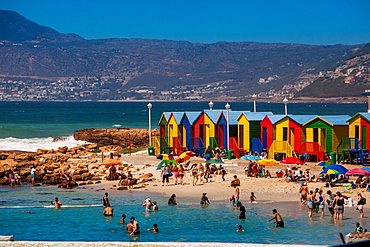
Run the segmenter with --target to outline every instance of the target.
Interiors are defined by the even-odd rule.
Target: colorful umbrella
[[[273,159],[262,159],[264,160],[260,160],[259,159],[258,164],[265,166],[275,166],[279,164],[279,162]]]
[[[261,160],[263,159],[257,156],[251,155],[245,155],[241,157],[240,158],[240,159],[245,160]]]
[[[184,152],[178,156],[179,157],[175,160],[179,163],[182,163],[188,160],[193,156],[195,155],[195,153],[191,151],[188,151]]]
[[[348,170],[348,169],[341,165],[334,164],[329,166],[325,168],[324,169],[322,173],[319,174],[344,174],[349,171]],[[327,173],[329,172],[329,170],[333,170],[339,173],[332,173],[333,171],[330,171],[331,173]]]
[[[346,174],[361,175],[370,175],[370,172],[366,170],[358,168],[354,168],[356,169],[348,170],[350,171],[346,172]]]
[[[156,169],[156,170],[160,170],[163,166],[168,166],[169,164],[173,164],[178,165],[178,163],[174,160],[162,160],[158,165]]]
[[[304,162],[303,162],[298,158],[294,157],[288,157],[280,161],[280,163],[289,164],[302,164],[303,166]]]
[[[361,169],[365,170],[370,172],[370,167],[362,167]]]
[[[325,161],[321,161],[321,162],[316,163],[316,166],[323,166],[325,168],[331,165],[329,162]]]
[[[344,174],[342,173],[341,173],[338,171],[334,169],[327,169],[327,170],[320,173],[321,175],[326,174],[330,174],[328,175],[333,174],[337,174],[335,175]]]
[[[99,165],[108,166],[114,165],[118,166],[123,164],[122,163],[120,160],[114,159],[108,159],[106,160]]]
[[[165,154],[161,154],[156,157],[156,158],[160,160],[174,160],[174,157],[171,155]]]
[[[206,160],[206,163],[225,163],[221,160],[217,159],[209,159],[211,160]]]

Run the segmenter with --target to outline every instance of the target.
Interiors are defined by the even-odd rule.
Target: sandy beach
[[[123,161],[131,164],[140,171],[133,172],[134,177],[139,177],[144,174],[150,173],[154,175],[155,180],[144,184],[145,187],[132,189],[135,191],[145,191],[161,193],[166,196],[176,194],[178,198],[200,198],[205,192],[210,200],[228,200],[234,193],[234,188],[229,185],[234,175],[237,175],[241,182],[240,191],[240,200],[243,202],[249,202],[250,193],[254,192],[258,200],[263,201],[290,202],[299,200],[298,190],[299,192],[300,182],[286,182],[284,178],[276,178],[276,171],[285,170],[288,165],[291,168],[296,167],[300,170],[304,171],[309,170],[311,174],[318,175],[322,170],[322,166],[317,166],[312,162],[305,165],[291,165],[281,164],[274,166],[265,168],[271,172],[272,178],[259,178],[249,177],[244,174],[244,169],[250,161],[233,160],[225,161],[224,166],[227,172],[225,176],[226,181],[222,181],[221,175],[214,175],[209,183],[199,183],[195,186],[192,185],[192,179],[191,172],[187,171],[184,180],[184,185],[175,185],[174,177],[170,177],[169,185],[162,186],[162,179],[160,175],[160,170],[155,170],[159,162],[155,156],[148,156],[141,153],[136,155],[126,155],[122,157]],[[346,190],[346,188],[340,187],[334,187],[330,188],[326,187],[324,182],[309,182],[308,186],[311,191],[317,188],[323,189],[325,194],[328,189],[334,192]],[[117,190],[118,181],[105,181],[98,186],[113,191]],[[346,195],[356,200],[357,192],[365,192],[365,189],[355,189],[353,193]],[[190,159],[192,163],[204,163],[205,159],[194,157]],[[349,169],[360,167],[354,165],[345,165]],[[359,176],[355,176],[350,179],[354,180]],[[98,185],[89,185],[93,187]]]

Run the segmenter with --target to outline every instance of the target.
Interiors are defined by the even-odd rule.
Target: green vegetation
[[[128,148],[125,148],[116,152],[120,153],[125,154],[139,152],[137,151],[142,151],[146,149],[148,147],[140,147],[136,148],[130,148],[132,149]]]

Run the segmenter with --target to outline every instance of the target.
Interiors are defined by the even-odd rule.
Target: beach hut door
[[[262,134],[263,132],[262,141],[263,145],[263,149],[267,149],[267,138],[268,134],[267,127],[263,127],[263,131]]]

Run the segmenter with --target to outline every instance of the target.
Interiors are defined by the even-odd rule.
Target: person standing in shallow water
[[[245,207],[240,203],[242,202],[237,202],[237,204],[236,204],[239,209],[239,213],[238,218],[241,219],[246,219],[246,211]]]
[[[275,217],[272,217],[269,221],[275,220],[276,221],[272,222],[273,224],[276,223],[276,227],[280,227],[284,228],[284,222],[281,216],[277,211],[276,209],[273,209],[272,212],[274,216]]]
[[[61,208],[62,202],[58,200],[57,196],[54,201],[53,200],[52,205],[55,205],[55,208]]]
[[[103,203],[104,207],[106,207],[110,204],[109,201],[108,194],[107,191],[103,197]]]
[[[168,205],[177,205],[176,196],[175,194],[172,194],[168,201]]]

